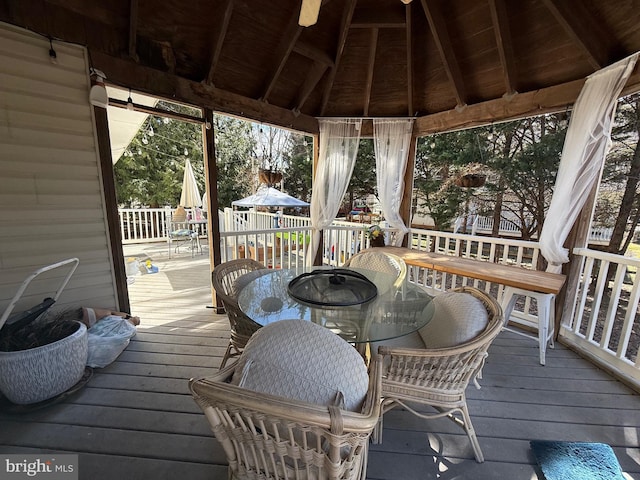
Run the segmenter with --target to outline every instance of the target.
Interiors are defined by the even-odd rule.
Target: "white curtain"
[[[319,247],[321,231],[332,223],[338,211],[349,184],[355,163],[360,138],[361,126],[361,119],[332,119],[319,121],[319,157],[314,178],[310,209],[310,213],[313,236],[308,263],[312,264]]]
[[[601,174],[601,168],[611,143],[610,136],[612,124],[619,95],[634,67],[638,57],[639,52],[631,56],[599,71],[588,77],[574,106],[563,150],[552,199],[539,240],[542,255],[546,258],[549,264],[547,270],[556,273],[561,272],[562,264],[568,262],[568,251],[563,245],[576,219],[594,186],[598,184]]]
[[[404,177],[406,169],[413,125],[413,120],[374,119],[373,123],[375,155],[376,159],[377,183],[378,196],[382,209],[385,218],[392,228],[399,230],[400,234],[395,236],[395,245],[400,246],[405,235],[409,230],[404,223],[400,213],[400,208],[404,190]]]

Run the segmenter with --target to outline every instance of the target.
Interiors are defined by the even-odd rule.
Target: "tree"
[[[362,199],[371,194],[377,195],[376,180],[376,164],[373,139],[360,139],[355,164],[350,182],[347,188],[348,204],[346,207],[351,211],[355,206],[355,199]],[[345,203],[345,198],[342,202]]]
[[[502,156],[495,161],[494,166],[500,173],[504,188],[514,197],[514,201],[503,203],[503,209],[510,213],[511,221],[518,220],[522,239],[529,240],[541,232],[552,194],[566,132],[566,128],[560,116],[548,115],[519,121],[512,135],[518,138],[513,155]]]
[[[287,192],[291,195],[302,200],[309,202],[311,197],[312,185],[312,166],[313,145],[311,141],[306,137],[302,135],[292,135],[292,148],[285,152],[285,162],[287,166],[284,176],[284,186]]]
[[[466,213],[465,208],[473,200],[477,200],[480,204],[481,197],[477,191],[460,187],[456,182],[456,178],[464,172],[471,165],[483,165],[490,169],[487,163],[486,139],[484,130],[468,130],[426,137],[418,139],[417,146],[414,179],[414,187],[419,193],[417,209],[431,216],[434,222],[434,228],[444,230],[449,229],[453,220],[457,217]]]
[[[613,145],[603,169],[603,182],[596,212],[596,220],[604,215],[604,225],[609,227],[611,218],[615,217],[612,236],[607,248],[608,252],[621,255],[625,253],[640,219],[640,199],[638,195],[638,187],[640,183],[640,147],[638,140],[640,133],[640,93],[619,100],[616,115],[616,119],[612,132]],[[614,205],[619,205],[616,212]],[[609,204],[609,208],[604,207]]]
[[[180,198],[185,159],[190,158],[198,184],[204,187],[204,174],[201,126],[164,117],[149,116],[115,166],[114,171],[118,203],[127,206],[141,205],[156,208],[163,205],[177,205]],[[159,102],[158,107],[177,112],[193,114],[193,109],[166,102]]]
[[[231,207],[231,203],[247,196],[254,190],[254,182],[257,182],[257,175],[253,163],[255,162],[254,151],[256,147],[256,139],[252,132],[252,124],[248,122],[216,114],[214,118],[214,133],[218,174],[218,202],[220,208]]]

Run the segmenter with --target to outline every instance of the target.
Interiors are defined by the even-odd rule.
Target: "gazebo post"
[[[220,235],[219,216],[219,208],[217,182],[217,162],[215,148],[215,139],[213,127],[213,120],[214,114],[212,109],[208,108],[204,108],[204,113],[206,121],[202,128],[205,145],[203,154],[205,175],[208,212],[207,219],[208,239],[208,243],[210,254],[210,261],[212,260],[213,268],[221,263]],[[223,309],[222,303],[216,297],[213,287],[211,286],[212,303],[217,313],[221,313]]]
[[[319,160],[319,133],[313,134],[313,154],[312,177],[312,191],[315,182],[316,176],[316,172]],[[323,237],[321,233],[319,245],[314,257],[313,261],[313,265],[322,265],[323,261]]]
[[[417,139],[415,131],[415,122],[414,125],[409,146],[408,158],[404,178],[404,189],[403,196],[400,207],[400,214],[403,221],[408,228],[411,228],[412,212],[412,202],[413,192],[414,174]],[[403,248],[409,246],[409,235],[405,235],[402,244]]]

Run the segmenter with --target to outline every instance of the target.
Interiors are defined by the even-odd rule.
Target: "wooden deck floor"
[[[163,248],[143,247],[160,270],[157,274],[137,276],[130,288],[133,311],[142,321],[136,337],[115,363],[104,369],[96,369],[91,380],[83,389],[59,404],[26,414],[0,412],[0,453],[80,453],[80,478],[93,480],[128,479],[226,479],[225,458],[201,412],[187,392],[187,378],[216,372],[228,340],[227,318],[206,307],[211,304],[208,259],[204,256],[191,257],[189,253],[169,259]],[[475,462],[466,435],[448,420],[423,421],[402,410],[390,412],[385,418],[384,444],[372,446],[367,473],[368,479],[490,479],[531,480],[539,478],[529,441],[535,439],[605,442],[613,447],[627,478],[640,479],[640,396],[562,346],[548,352],[547,367],[539,366],[536,344],[504,331],[491,347],[480,391],[470,386],[468,394],[471,413],[486,460],[482,465]]]

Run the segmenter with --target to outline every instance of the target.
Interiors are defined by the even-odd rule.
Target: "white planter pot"
[[[53,343],[39,347],[26,350],[11,352],[0,352],[0,390],[8,400],[16,404],[31,404],[46,400],[64,392],[80,381],[84,373],[88,354],[87,327],[82,322],[77,322],[79,327],[76,332],[63,339]]]

